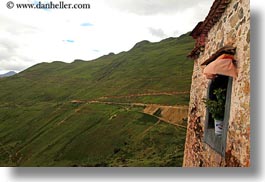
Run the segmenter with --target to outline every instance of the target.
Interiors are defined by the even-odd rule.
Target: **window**
[[[219,88],[227,90],[226,91],[226,96],[224,116],[223,125],[223,130],[221,135],[216,135],[215,133],[214,124],[214,120],[212,116],[208,111],[208,108],[207,110],[205,122],[206,122],[205,125],[204,142],[207,144],[217,152],[221,154],[223,156],[225,155],[226,141],[227,132],[229,119],[230,109],[231,98],[232,82],[233,78],[228,76],[218,75],[215,79],[211,80],[209,84],[208,89],[207,97],[210,99],[214,99],[215,95],[213,93],[214,90]]]

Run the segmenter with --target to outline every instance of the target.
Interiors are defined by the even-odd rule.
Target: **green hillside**
[[[187,105],[189,100],[189,93],[193,63],[185,57],[193,46],[193,41],[187,34],[177,38],[169,38],[157,43],[152,43],[145,41],[136,44],[130,51],[117,54],[110,54],[92,61],[85,61],[77,60],[70,64],[61,62],[43,63],[34,66],[12,77],[0,79],[0,166],[181,166],[185,139],[185,129],[161,122],[155,117],[142,113],[143,108],[127,105],[120,105],[88,102],[92,101],[130,103],[138,103],[149,104],[153,103],[165,105]],[[76,99],[83,102],[70,102]]]

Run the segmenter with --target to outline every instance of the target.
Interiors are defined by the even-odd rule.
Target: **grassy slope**
[[[185,136],[185,131],[164,123],[157,123],[157,119],[139,112],[139,108],[128,108],[96,104],[73,105],[68,102],[73,99],[95,99],[102,96],[111,95],[122,95],[138,93],[169,91],[189,91],[192,68],[192,62],[187,60],[185,56],[191,48],[193,43],[188,36],[183,36],[177,39],[170,38],[159,43],[140,42],[132,50],[115,55],[108,55],[91,62],[77,61],[70,64],[59,62],[38,64],[13,77],[0,79],[0,166],[112,166],[181,166],[183,147]],[[164,104],[174,104],[168,97],[158,99],[154,96],[144,98],[144,103],[153,101]],[[138,100],[137,99],[130,99],[130,103]]]
[[[96,104],[92,105],[87,104],[79,106],[68,104],[59,106],[42,103],[39,108],[35,106],[23,107],[23,110],[14,109],[9,111],[13,113],[0,117],[1,121],[5,116],[10,118],[5,122],[1,122],[0,129],[1,146],[0,149],[0,165],[3,166],[100,166],[165,166],[169,165],[176,166],[181,166],[181,161],[183,144],[185,139],[185,130],[163,123],[158,123],[156,118],[138,112],[138,109]],[[23,111],[23,115],[18,113]]]
[[[15,102],[42,101],[63,101],[73,99],[91,99],[106,95],[123,95],[135,93],[157,92],[166,91],[189,91],[191,82],[192,62],[185,57],[193,45],[191,38],[187,36],[183,36],[177,39],[170,38],[158,43],[149,43],[145,41],[138,43],[132,50],[115,55],[104,56],[94,61],[88,62],[77,61],[70,64],[60,62],[46,63],[38,64],[15,76],[10,78],[0,80],[0,102],[13,102],[15,97],[20,99]]]

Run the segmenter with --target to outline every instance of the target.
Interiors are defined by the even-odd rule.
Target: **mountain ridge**
[[[12,77],[12,80],[24,84],[24,86],[12,85],[14,91],[19,89],[16,86],[22,89],[27,88],[31,88],[40,100],[44,101],[49,97],[57,98],[61,100],[66,98],[73,99],[77,98],[84,99],[89,99],[97,97],[101,97],[109,93],[116,95],[123,94],[133,94],[139,92],[176,91],[188,91],[192,69],[192,62],[186,56],[192,45],[193,41],[186,34],[180,38],[170,38],[156,43],[152,43],[142,49],[131,49],[130,51],[108,56],[103,56],[92,61],[66,63],[57,61],[50,63],[40,63],[29,68]],[[32,100],[32,95],[23,95],[24,101]],[[31,83],[37,81],[42,89],[40,89]],[[17,93],[15,92],[11,93],[21,97],[21,92]],[[189,84],[183,84],[177,80],[180,79]],[[5,84],[8,89],[7,81],[2,81],[1,84]],[[40,95],[41,92],[48,93],[44,95]],[[1,90],[0,95],[6,92]],[[76,93],[77,90],[80,94]],[[159,65],[163,65],[161,68]]]
[[[41,63],[33,66],[11,77],[0,79],[0,166],[89,166],[94,167],[113,166],[117,167],[122,166],[181,166],[186,135],[185,124],[185,118],[172,124],[171,117],[176,118],[172,109],[183,108],[179,110],[184,113],[189,101],[189,94],[193,64],[186,56],[193,47],[193,39],[186,34],[178,38],[171,38],[155,43],[145,43],[126,52],[106,55],[91,61],[78,60],[71,63],[57,61],[50,63]],[[143,112],[146,106],[152,106],[152,112],[148,113]],[[168,119],[162,117],[167,114]]]

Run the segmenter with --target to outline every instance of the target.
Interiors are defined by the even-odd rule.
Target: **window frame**
[[[227,134],[229,123],[230,113],[231,99],[232,91],[233,79],[232,77],[228,77],[228,81],[226,97],[225,110],[224,118],[223,123],[223,128],[222,135],[220,136],[215,135],[215,133],[214,128],[209,128],[209,114],[208,108],[206,112],[205,123],[205,128],[204,133],[203,142],[207,144],[214,150],[218,153],[221,154],[224,158],[226,149]],[[208,99],[209,97],[210,91],[210,87],[212,83],[212,81],[210,81],[208,85],[207,96]]]

